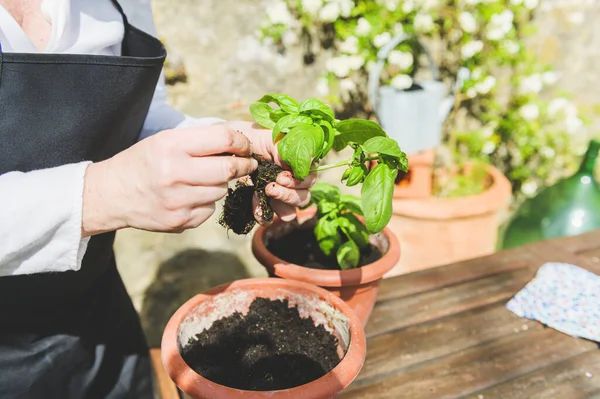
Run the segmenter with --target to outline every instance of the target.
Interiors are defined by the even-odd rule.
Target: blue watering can
[[[454,92],[462,86],[462,82],[468,77],[469,71],[465,68],[460,68],[456,83],[449,95],[444,84],[440,81],[437,67],[430,53],[424,45],[420,43],[428,60],[433,80],[415,82],[423,89],[413,90],[399,90],[392,87],[379,85],[381,73],[389,53],[401,43],[410,37],[403,33],[397,35],[378,52],[378,61],[369,74],[368,88],[369,92],[369,98],[379,122],[388,135],[399,143],[402,150],[408,154],[416,153],[436,147],[442,142],[442,125],[454,104]]]

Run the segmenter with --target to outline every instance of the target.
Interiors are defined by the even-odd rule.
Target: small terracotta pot
[[[366,354],[366,341],[364,331],[360,321],[347,304],[329,292],[316,286],[296,281],[268,278],[240,280],[211,289],[190,299],[176,311],[166,326],[161,343],[163,365],[175,384],[186,393],[197,399],[261,399],[265,398],[310,399],[318,399],[333,398],[353,381],[362,367]],[[214,321],[231,315],[235,312],[246,314],[251,303],[257,297],[273,299],[287,299],[290,304],[297,307],[301,317],[311,317],[316,324],[323,325],[337,336],[339,342],[338,351],[342,360],[335,368],[321,378],[300,386],[278,391],[250,391],[231,388],[215,383],[199,375],[187,365],[180,353],[180,349],[189,339],[212,325]]]
[[[349,304],[361,320],[366,325],[375,303],[381,279],[398,261],[400,257],[400,249],[398,241],[393,232],[386,228],[380,233],[371,237],[371,243],[378,247],[384,257],[372,263],[358,268],[347,270],[321,270],[308,268],[304,266],[291,263],[279,258],[269,251],[267,247],[269,241],[285,235],[295,229],[302,228],[310,228],[314,227],[316,208],[310,208],[298,212],[297,220],[290,223],[283,222],[279,219],[275,219],[271,225],[259,227],[254,233],[252,241],[252,251],[256,258],[267,270],[270,276],[310,283],[324,288],[341,298]]]

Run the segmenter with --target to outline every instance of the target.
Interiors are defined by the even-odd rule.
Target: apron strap
[[[3,58],[2,45],[0,41],[0,83],[1,85],[2,77],[2,64]]]
[[[124,37],[122,43],[122,47],[121,51],[122,55],[129,55],[128,46],[128,36],[129,24],[126,16],[121,6],[118,2],[117,0],[111,0],[114,5],[122,16],[124,27]]]

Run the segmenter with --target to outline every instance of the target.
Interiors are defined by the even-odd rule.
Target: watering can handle
[[[378,90],[380,77],[386,60],[390,52],[396,48],[401,43],[409,39],[409,36],[404,33],[400,33],[393,37],[391,41],[381,48],[377,55],[378,60],[372,69],[369,75],[368,89],[369,93],[369,99],[375,111],[378,103]],[[423,48],[424,52],[428,59],[429,63],[429,68],[435,80],[439,80],[439,74],[435,63],[431,54],[423,43],[419,42],[419,45]]]

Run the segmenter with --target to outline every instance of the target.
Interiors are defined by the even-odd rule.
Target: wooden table
[[[597,343],[570,337],[533,321],[517,317],[505,308],[505,303],[531,279],[544,262],[569,262],[600,274],[600,230],[580,236],[547,241],[498,253],[487,257],[470,260],[384,280],[377,303],[366,329],[368,354],[363,369],[353,384],[342,393],[341,398],[414,399],[472,398],[477,399],[502,398],[547,399],[600,398],[600,351]]]

